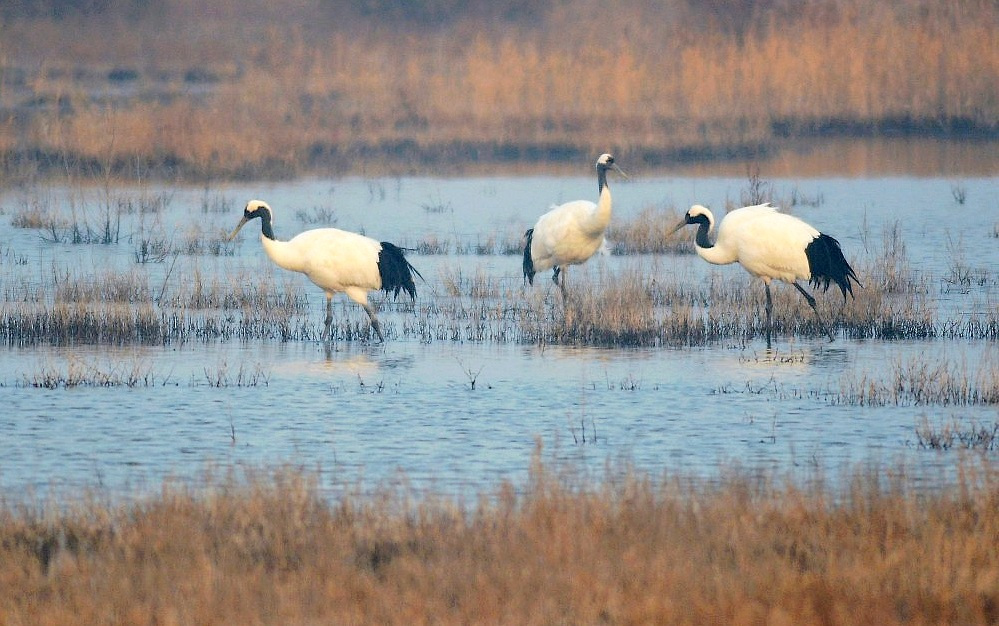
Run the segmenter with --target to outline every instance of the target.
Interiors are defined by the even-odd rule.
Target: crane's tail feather
[[[404,290],[415,300],[416,290],[413,274],[425,281],[421,274],[406,259],[403,249],[389,242],[381,242],[381,248],[378,258],[378,270],[381,278],[382,288],[386,293],[392,293],[396,298],[400,291]]]
[[[805,249],[811,276],[808,282],[816,288],[822,287],[823,291],[828,290],[830,283],[834,282],[841,290],[845,301],[847,293],[854,297],[851,280],[859,286],[862,286],[853,269],[843,255],[839,242],[833,237],[821,233]]]
[[[534,229],[532,228],[525,231],[525,239],[526,241],[523,256],[523,273],[526,280],[533,285],[533,279],[536,274],[533,261],[531,254],[531,248],[533,239]]]

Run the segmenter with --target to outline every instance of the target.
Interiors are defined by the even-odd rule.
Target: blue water
[[[481,273],[514,290],[521,286],[518,256],[410,256],[426,278],[415,310],[385,307],[382,323],[398,332],[383,346],[341,341],[331,351],[314,342],[215,340],[164,346],[0,347],[0,381],[4,409],[0,421],[0,491],[6,499],[32,494],[98,491],[116,497],[157,488],[166,479],[197,483],[210,470],[290,464],[319,472],[327,486],[362,485],[367,488],[402,480],[418,489],[468,496],[504,481],[522,482],[539,443],[543,458],[567,462],[598,475],[608,462],[625,462],[651,474],[717,475],[721,468],[735,465],[803,475],[836,474],[857,467],[905,468],[927,483],[950,476],[967,455],[921,449],[915,432],[920,423],[992,423],[999,419],[996,406],[859,406],[839,401],[841,391],[859,379],[889,380],[892,364],[925,360],[963,364],[972,373],[999,363],[995,341],[945,340],[891,342],[779,337],[771,354],[760,341],[723,342],[693,349],[562,347],[486,341],[423,341],[397,331],[447,296],[441,278],[449,272]],[[276,209],[276,233],[285,239],[306,228],[294,211],[321,207],[335,215],[336,226],[391,241],[412,242],[436,233],[467,242],[491,234],[518,236],[552,203],[597,195],[594,177],[346,179],[244,184],[213,188],[124,187],[115,194],[169,198],[169,209],[156,216],[126,215],[117,245],[49,243],[41,232],[8,224],[24,201],[44,195],[56,212],[83,211],[98,221],[102,190],[58,188],[9,192],[2,197],[6,238],[0,249],[0,306],[11,307],[30,289],[45,290],[54,271],[89,277],[111,269],[135,271],[168,296],[196,271],[230,281],[272,276],[307,294],[309,324],[322,324],[322,293],[302,277],[286,275],[265,259],[254,231],[244,230],[233,256],[180,256],[175,263],[135,263],[135,242],[141,229],[157,228],[174,235],[232,230],[247,199],[264,198]],[[914,269],[925,278],[940,317],[950,319],[994,313],[999,305],[999,177],[951,179],[894,177],[873,179],[819,178],[769,180],[775,198],[822,198],[818,206],[795,206],[792,212],[838,238],[849,258],[868,263],[881,248],[882,230],[897,223]],[[747,186],[745,179],[646,177],[632,170],[632,181],[611,180],[617,219],[625,219],[650,206],[683,209],[696,202],[716,208],[738,203]],[[604,256],[573,272],[573,281],[612,281],[617,273],[635,268],[704,280],[714,275],[751,282],[739,267],[710,268],[693,256],[659,258]],[[31,385],[43,372],[86,370],[142,373],[136,386],[40,388]],[[969,286],[949,282],[958,261],[980,278]],[[365,314],[341,297],[335,313],[362,321]],[[200,210],[207,196],[225,199],[226,212]],[[964,205],[955,201],[955,184],[967,193]],[[535,290],[552,289],[546,279]]]

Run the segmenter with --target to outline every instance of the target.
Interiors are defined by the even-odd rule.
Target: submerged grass
[[[145,387],[170,384],[169,377],[158,379],[151,367],[140,359],[131,359],[120,361],[102,363],[92,360],[69,357],[63,364],[45,363],[32,373],[24,373],[20,384],[25,386],[50,389],[84,387]]]
[[[999,405],[999,366],[994,360],[986,358],[971,367],[965,362],[953,362],[948,358],[919,356],[904,362],[896,361],[883,373],[864,373],[843,381],[836,402],[864,406],[912,405]]]
[[[540,278],[532,289],[518,277],[498,276],[481,268],[465,270],[461,264],[442,265],[436,282],[429,285],[416,303],[375,296],[379,308],[395,313],[383,320],[389,336],[413,337],[423,341],[453,340],[622,346],[690,346],[722,341],[746,342],[762,336],[765,330],[763,287],[740,272],[710,271],[703,280],[691,281],[687,275],[664,270],[659,262],[640,260],[613,273],[599,267],[570,270],[570,298],[564,303],[548,278]],[[90,274],[67,270],[53,271],[49,283],[9,283],[0,304],[0,338],[11,344],[83,342],[121,344],[220,339],[316,340],[321,332],[323,296],[298,276],[278,272],[221,274],[202,271],[197,263],[188,263],[152,286],[148,274],[139,270]],[[922,292],[887,292],[873,279],[844,304],[835,293],[819,298],[822,315],[836,330],[850,337],[883,340],[939,338],[993,339],[999,336],[999,311],[942,320],[930,295]],[[779,286],[774,291],[774,328],[777,336],[820,337],[823,333],[810,309],[793,289]],[[371,336],[367,318],[347,300],[339,297],[333,330],[336,340],[362,339]]]
[[[662,260],[639,259],[610,273],[600,263],[570,269],[569,301],[563,302],[547,276],[537,278],[535,287],[527,287],[513,277],[495,278],[476,271],[473,275],[458,265],[440,272],[445,291],[437,294],[433,305],[420,304],[423,319],[407,323],[403,334],[415,334],[425,341],[452,339],[617,346],[689,346],[721,341],[747,342],[765,335],[764,291],[761,284],[736,268],[703,269],[693,273],[679,267],[667,268]],[[999,312],[988,309],[977,315],[948,319],[941,318],[925,278],[914,273],[903,251],[890,254],[891,264],[878,254],[874,263],[856,265],[865,286],[855,289],[856,297],[843,300],[836,290],[818,296],[819,310],[833,329],[852,338],[884,340],[942,338],[990,339],[999,337]],[[774,330],[777,336],[820,337],[823,332],[810,308],[794,289],[779,283],[773,288]]]
[[[941,421],[935,425],[930,423],[929,417],[924,416],[922,420],[917,426],[915,430],[919,447],[927,449],[939,450],[962,449],[984,451],[992,451],[999,450],[999,420],[989,424],[971,420],[962,420],[955,418]]]
[[[414,495],[404,488],[383,488],[367,496],[353,490],[329,500],[315,474],[291,468],[209,478],[201,488],[167,483],[157,494],[119,505],[97,498],[43,505],[0,504],[0,615],[8,623],[104,622],[262,623],[595,623],[994,623],[999,617],[999,477],[993,465],[966,463],[953,488],[920,491],[908,485],[903,469],[882,476],[860,471],[838,488],[801,486],[760,472],[724,471],[717,483],[685,478],[654,478],[624,469],[595,480],[536,461],[524,486],[507,483],[468,502]]]
[[[517,260],[503,261],[509,272],[468,268],[468,258],[439,263],[438,282],[428,285],[415,305],[372,295],[378,306],[402,314],[398,326],[390,316],[385,322],[388,335],[416,337],[422,341],[449,340],[625,346],[691,346],[720,341],[745,342],[765,334],[763,286],[735,267],[686,269],[692,243],[668,232],[682,215],[673,208],[652,206],[629,220],[617,220],[608,235],[611,252],[635,258],[614,263],[620,268],[611,273],[599,257],[584,266],[569,269],[571,298],[563,303],[547,277],[539,277],[535,288],[524,287]],[[106,189],[102,205],[80,196],[68,206],[112,206],[129,220],[134,214],[140,222],[131,236],[136,266],[127,270],[52,267],[50,274],[26,280],[20,262],[9,264],[0,305],[0,339],[12,344],[84,342],[121,344],[220,339],[314,340],[320,338],[322,294],[299,276],[277,270],[228,272],[211,267],[212,258],[236,253],[222,230],[188,228],[167,237],[161,214],[173,197],[144,190],[119,194]],[[989,306],[975,314],[949,319],[940,316],[928,279],[912,268],[898,222],[884,226],[880,242],[864,239],[867,260],[854,261],[863,284],[844,302],[835,290],[817,296],[821,313],[836,331],[854,339],[999,338],[999,311]],[[467,242],[454,235],[429,235],[414,245],[414,255],[521,255],[523,242],[521,233],[498,232]],[[774,289],[774,332],[778,336],[818,337],[823,331],[798,293],[779,282]],[[337,341],[369,338],[369,322],[343,298],[333,332]],[[22,200],[24,222],[44,231],[46,220],[74,219],[73,215],[56,215],[42,195]],[[952,252],[951,275],[973,276],[967,262]],[[200,210],[204,212],[228,201],[207,191]],[[335,219],[330,211],[317,209],[301,219]],[[980,270],[980,287],[992,288],[988,270]],[[762,193],[762,182],[751,178],[750,193]],[[959,283],[944,281],[949,290]]]

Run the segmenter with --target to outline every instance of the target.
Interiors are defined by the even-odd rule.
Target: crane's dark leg
[[[563,301],[564,303],[567,297],[566,280],[566,269],[557,266],[554,268],[553,281],[559,286]]]
[[[332,323],[333,319],[332,306],[332,300],[333,294],[328,292],[326,294],[326,313],[323,337],[323,340],[332,340]]]
[[[367,313],[369,317],[371,324],[379,338],[379,343],[384,343],[384,338],[383,333],[381,329],[380,324],[376,317],[373,307],[369,304],[362,306]]]
[[[766,320],[766,337],[767,349],[770,350],[772,346],[771,342],[772,328],[772,300],[769,282],[765,282],[765,288],[766,300],[765,304]]]
[[[812,296],[795,281],[793,285],[804,297],[813,310],[819,323],[829,338],[830,342],[834,342],[834,337],[829,328],[824,322],[816,306],[816,302],[813,296]]]

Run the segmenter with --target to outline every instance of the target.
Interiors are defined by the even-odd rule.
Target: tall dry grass
[[[652,478],[623,468],[595,480],[535,461],[525,486],[506,484],[469,502],[418,496],[403,488],[325,498],[315,475],[292,468],[215,478],[202,490],[167,484],[158,494],[120,505],[96,498],[47,505],[0,504],[0,619],[6,623],[442,623],[544,624],[553,623],[794,623],[942,623],[987,624],[999,620],[999,477],[993,464],[967,462],[953,487],[920,491],[908,485],[903,468],[883,476],[860,471],[835,490],[819,481],[809,488],[757,472],[731,469],[715,484],[689,478]]]
[[[513,1],[504,19],[481,3],[463,14],[444,2],[438,12],[449,15],[448,28],[434,28],[417,17],[391,14],[391,4],[344,6],[335,2],[282,4],[281,13],[261,2],[171,0],[144,12],[122,10],[52,19],[22,11],[4,20],[0,33],[0,145],[7,170],[66,172],[208,176],[285,175],[314,167],[362,170],[386,160],[406,169],[452,169],[464,162],[580,158],[609,148],[644,162],[746,155],[763,150],[777,138],[821,133],[895,133],[996,134],[999,115],[999,11],[993,2],[954,3],[907,0],[873,6],[860,0],[785,2],[626,2],[611,11],[595,0],[562,5]]]

